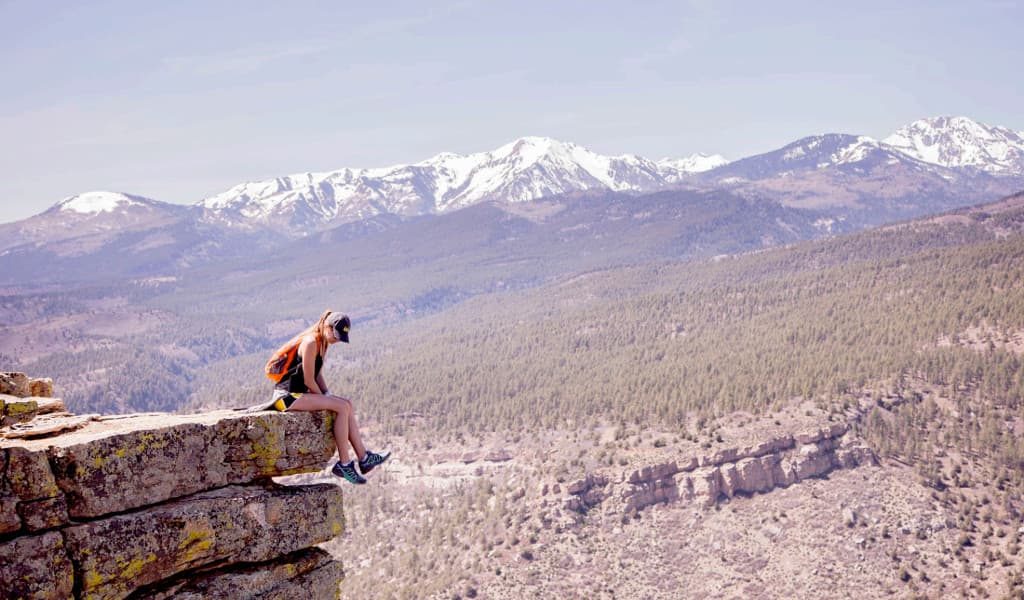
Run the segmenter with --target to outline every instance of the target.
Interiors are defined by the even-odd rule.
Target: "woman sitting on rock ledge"
[[[299,333],[276,352],[267,364],[267,376],[276,382],[271,404],[266,407],[284,411],[307,411],[330,410],[336,414],[333,432],[340,460],[333,466],[332,473],[354,484],[363,484],[367,481],[363,476],[390,457],[390,453],[379,454],[367,450],[362,442],[351,400],[330,394],[321,374],[324,358],[330,345],[340,341],[349,343],[350,318],[342,313],[326,310],[315,325]],[[358,472],[354,460],[349,459],[348,446],[350,442],[358,458]]]

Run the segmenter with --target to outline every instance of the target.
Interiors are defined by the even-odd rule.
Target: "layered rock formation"
[[[151,414],[88,418],[76,431],[34,439],[0,439],[0,598],[109,598],[226,597],[243,588],[249,598],[336,597],[343,574],[341,564],[314,546],[340,534],[344,523],[340,488],[330,484],[287,486],[275,484],[270,477],[320,470],[334,452],[330,413],[295,413],[220,411],[196,415]],[[21,419],[0,429],[0,436],[24,429],[32,424]]]
[[[832,424],[801,433],[773,437],[745,446],[722,448],[711,454],[685,457],[677,460],[646,466],[630,473],[617,482],[604,475],[592,474],[567,486],[563,507],[582,514],[602,504],[609,510],[631,513],[658,503],[693,502],[705,507],[740,494],[764,493],[778,487],[786,487],[805,479],[824,475],[835,469],[850,468],[866,464],[877,464],[877,459],[868,447],[847,436],[848,426],[844,424]]]

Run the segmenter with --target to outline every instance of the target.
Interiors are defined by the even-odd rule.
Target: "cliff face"
[[[805,432],[775,436],[744,446],[722,448],[712,454],[693,456],[669,462],[654,464],[636,470],[619,479],[600,474],[591,474],[567,486],[564,508],[583,514],[600,505],[609,511],[632,513],[652,505],[662,503],[689,502],[711,507],[722,499],[742,494],[764,493],[776,488],[786,487],[809,478],[822,476],[834,470],[877,464],[877,459],[870,449],[847,435],[848,425],[843,422],[814,428]]]
[[[72,416],[58,410],[36,416],[40,406],[59,406],[49,398],[20,398],[11,393],[53,393],[43,382],[32,389],[7,385],[13,378],[0,379],[4,418],[0,442],[0,598],[108,598],[227,597],[244,588],[247,597],[336,597],[343,574],[341,564],[314,546],[341,534],[344,522],[341,489],[333,485],[281,486],[269,480],[273,476],[319,471],[334,452],[330,413],[295,413],[220,411],[195,415]]]

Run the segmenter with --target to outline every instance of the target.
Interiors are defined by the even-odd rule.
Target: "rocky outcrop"
[[[92,418],[81,429],[43,439],[0,439],[0,598],[227,597],[229,590],[244,586],[247,597],[335,597],[342,574],[341,565],[312,547],[339,535],[343,527],[341,488],[330,484],[287,486],[274,483],[270,477],[320,470],[334,452],[330,413],[296,413],[219,411],[197,415],[150,414]]]
[[[646,466],[629,473],[617,483],[609,483],[609,478],[592,474],[568,486],[563,506],[570,510],[583,513],[610,500],[607,504],[609,510],[631,513],[655,504],[683,501],[710,507],[723,499],[745,494],[764,493],[776,488],[788,486],[809,478],[822,476],[835,469],[877,463],[877,459],[869,448],[847,437],[848,425],[834,424],[798,434],[775,437],[747,446],[722,448],[708,455],[686,457],[675,461]]]
[[[0,395],[7,395],[19,398],[32,397],[48,397],[52,396],[53,387],[52,379],[46,378],[32,378],[23,373],[13,372],[0,372]]]
[[[566,508],[579,512],[585,512],[590,508],[599,504],[603,501],[604,497],[603,488],[608,484],[608,479],[602,475],[596,474],[589,474],[583,479],[569,484],[566,490],[569,496],[565,504]]]
[[[39,414],[58,413],[65,414],[63,401],[51,397],[53,391],[51,379],[32,379],[22,373],[0,372],[0,427],[9,433],[12,427],[34,420]]]

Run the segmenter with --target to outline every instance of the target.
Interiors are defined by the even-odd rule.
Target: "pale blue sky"
[[[305,171],[416,162],[444,150],[463,153],[489,150],[523,135],[542,135],[572,141],[604,154],[634,153],[656,159],[702,151],[735,158],[772,149],[802,136],[832,131],[882,136],[918,117],[960,114],[1018,130],[1024,129],[1024,48],[1019,42],[1024,13],[1020,2],[731,2],[465,1],[433,2],[197,2],[61,2],[0,0],[0,222],[28,217],[69,195],[96,189],[123,191],[172,202],[192,203],[241,182]]]

